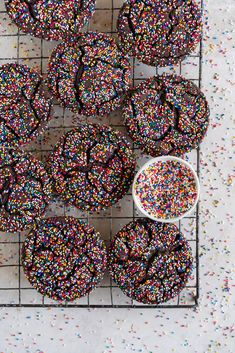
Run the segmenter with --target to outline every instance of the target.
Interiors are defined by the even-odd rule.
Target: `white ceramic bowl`
[[[161,222],[164,223],[172,223],[176,222],[189,215],[195,208],[198,202],[200,193],[200,186],[198,177],[195,171],[191,165],[189,163],[182,159],[177,157],[171,156],[163,156],[161,157],[153,158],[143,165],[141,169],[139,170],[135,176],[134,181],[132,187],[132,193],[135,204],[139,211],[141,212],[147,217],[155,221]],[[142,172],[151,165],[159,161],[177,161],[182,164],[188,167],[191,171],[194,177],[196,185],[197,191],[197,196],[195,201],[191,208],[186,212],[180,216],[175,218],[166,219],[156,218],[143,209],[142,205],[136,193],[135,186],[137,179]]]

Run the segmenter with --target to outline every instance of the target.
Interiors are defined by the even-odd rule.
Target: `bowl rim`
[[[162,157],[157,157],[153,158],[148,161],[139,169],[134,178],[132,186],[132,196],[137,209],[147,217],[155,221],[157,221],[163,223],[173,223],[178,221],[189,215],[196,207],[197,204],[199,200],[201,190],[198,176],[196,172],[190,163],[181,158],[173,156],[160,156]],[[191,171],[194,177],[195,182],[196,184],[197,192],[197,196],[194,203],[190,209],[186,212],[180,216],[178,217],[167,219],[156,218],[144,210],[138,197],[135,190],[135,185],[140,174],[145,170],[151,165],[160,161],[177,161],[182,164],[187,166]]]

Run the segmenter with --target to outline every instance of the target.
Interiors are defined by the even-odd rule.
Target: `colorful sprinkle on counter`
[[[198,191],[196,181],[193,173],[187,166],[176,160],[168,160],[164,161],[157,161],[150,165],[140,173],[134,185],[134,190],[143,210],[148,213],[151,218],[158,219],[169,220],[183,216],[186,213],[193,207],[197,199]]]

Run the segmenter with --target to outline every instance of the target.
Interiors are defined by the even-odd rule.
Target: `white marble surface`
[[[203,72],[203,89],[210,103],[211,111],[211,123],[208,135],[201,147],[201,182],[202,186],[200,240],[200,301],[198,309],[143,310],[97,309],[91,310],[70,308],[64,309],[0,308],[0,352],[9,353],[79,353],[123,353],[141,352],[178,353],[234,353],[235,345],[235,284],[234,267],[235,263],[234,216],[234,188],[232,184],[232,134],[235,106],[235,38],[234,34],[235,22],[235,0],[206,0],[206,18],[205,30]],[[15,56],[15,44],[0,39],[0,58],[7,51],[9,56]],[[31,50],[34,56],[38,57],[36,40],[31,40],[31,46],[22,44],[22,56],[27,58]],[[0,20],[0,32],[9,31],[14,32],[16,27],[7,25],[9,21],[2,16]],[[97,13],[94,21],[96,28],[100,18]],[[106,0],[101,2],[105,8],[110,2]],[[2,0],[0,1],[0,11],[4,6]],[[40,59],[35,59],[33,65],[39,63]],[[43,50],[50,50],[50,43]],[[53,123],[59,124],[60,118]],[[106,21],[109,14],[107,10]],[[104,15],[101,21],[105,21]],[[106,26],[107,22],[101,25]]]

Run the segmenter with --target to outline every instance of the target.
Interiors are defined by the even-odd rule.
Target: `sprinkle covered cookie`
[[[26,229],[41,218],[47,206],[52,192],[49,177],[43,166],[44,165],[30,154],[19,150],[5,149],[1,147],[0,150],[0,231],[11,232],[21,231]]]
[[[106,208],[111,206],[123,197],[127,192],[133,180],[136,163],[133,152],[124,135],[118,131],[113,130],[112,128],[104,125],[90,124],[80,125],[75,129],[68,132],[60,139],[50,157],[48,162],[49,170],[54,181],[56,191],[64,200],[73,205],[84,210],[91,211],[95,211]]]
[[[209,109],[208,104],[204,95],[194,83],[179,76],[166,75],[152,77],[143,82],[132,91],[125,104],[123,114],[128,132],[133,141],[146,153],[154,157],[164,155],[171,155],[180,156],[198,146],[206,134],[209,123]]]
[[[104,243],[100,238],[99,235],[92,226],[80,220],[70,217],[56,217],[52,218],[44,219],[34,227],[24,242],[22,250],[22,263],[25,274],[32,286],[40,292],[41,294],[58,301],[72,301],[88,294],[98,283],[102,279],[106,266],[106,249]]]
[[[130,82],[130,64],[127,58],[118,47],[114,39],[105,34],[89,32],[80,34],[76,41],[59,44],[54,50],[49,61],[48,74],[48,85],[51,91],[64,107],[83,115],[87,116],[107,114],[119,107],[125,94],[129,88]]]
[[[123,4],[118,18],[117,27],[120,40],[124,48],[140,61],[146,64],[150,65],[163,67],[169,65],[176,64],[183,59],[196,48],[201,39],[201,32],[202,26],[201,11],[194,0],[158,0],[154,1],[148,0],[129,0]]]
[[[123,291],[129,297],[140,302],[148,304],[158,304],[163,303],[177,296],[187,283],[192,270],[193,261],[191,248],[186,240],[175,225],[159,223],[145,218],[140,218],[123,227],[112,240],[111,243],[108,256],[110,273],[112,278]]]
[[[22,0],[5,0],[7,11],[10,17],[21,30],[34,36],[48,40],[58,40],[67,39],[71,37],[76,37],[83,26],[88,22],[95,10],[95,0],[37,0],[30,1]]]
[[[47,98],[42,86],[42,77],[34,70],[25,65],[11,64],[7,64],[0,66],[0,144],[6,147],[16,147],[27,143],[36,138],[45,128],[51,116],[51,100]]]

